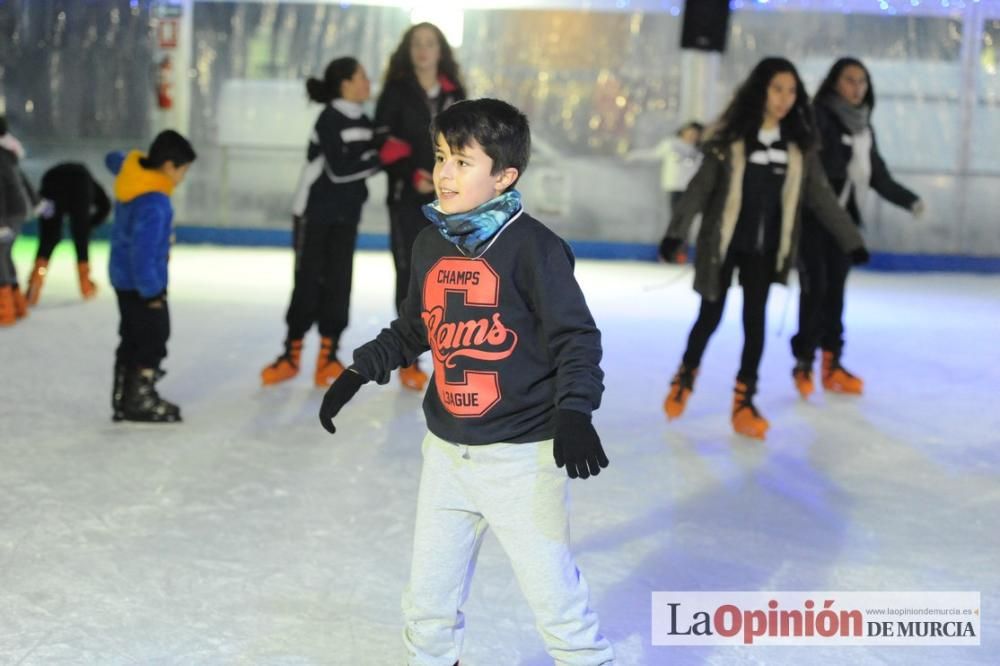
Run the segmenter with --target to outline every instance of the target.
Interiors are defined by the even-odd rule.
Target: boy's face
[[[191,164],[189,163],[182,166],[178,167],[172,161],[168,161],[163,164],[162,170],[167,177],[173,182],[174,186],[178,186],[182,183]]]
[[[494,198],[505,191],[517,179],[518,171],[514,168],[508,168],[497,174],[491,174],[493,167],[493,161],[475,140],[458,151],[453,151],[444,138],[443,134],[439,133],[436,140],[435,164],[433,174],[433,182],[441,210],[448,214],[467,212]]]

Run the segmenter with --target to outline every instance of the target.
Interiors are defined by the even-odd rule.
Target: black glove
[[[852,265],[859,265],[868,263],[870,259],[870,255],[866,248],[862,246],[851,251],[849,254]]]
[[[659,246],[659,256],[665,261],[671,263],[676,263],[677,259],[676,259],[678,251],[682,248],[684,242],[683,239],[664,237]]]
[[[345,404],[350,401],[362,385],[367,381],[359,373],[347,368],[334,382],[325,393],[319,413],[320,422],[324,429],[331,434],[335,433],[336,429],[333,423],[333,419]]]
[[[603,450],[599,437],[591,422],[591,416],[568,409],[558,409],[556,417],[556,428],[553,451],[557,467],[565,467],[569,477],[585,479],[592,475],[596,476],[600,473],[600,469],[608,466],[609,461]]]

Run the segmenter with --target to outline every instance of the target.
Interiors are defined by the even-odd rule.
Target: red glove
[[[390,165],[400,160],[404,159],[412,154],[412,147],[408,142],[389,136],[383,144],[379,152],[379,156],[380,160],[383,165]]]
[[[419,192],[424,192],[421,186],[425,184],[431,187],[431,191],[433,191],[433,180],[430,173],[423,169],[418,169],[412,173],[412,183],[415,189]]]

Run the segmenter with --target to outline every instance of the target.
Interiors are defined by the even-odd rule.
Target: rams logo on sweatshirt
[[[503,324],[499,310],[500,278],[484,259],[445,257],[436,262],[427,273],[424,281],[422,318],[427,330],[429,345],[434,357],[436,389],[445,409],[455,417],[482,417],[501,399],[498,371],[482,369],[507,358],[513,353],[518,341],[517,333]]]

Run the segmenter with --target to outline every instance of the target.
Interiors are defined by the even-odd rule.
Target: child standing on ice
[[[166,344],[171,331],[167,297],[168,276],[167,267],[168,255],[173,236],[171,194],[183,180],[196,155],[190,143],[176,131],[166,129],[155,138],[147,155],[138,151],[109,153],[104,161],[114,175],[115,222],[112,228],[109,274],[116,293],[120,315],[119,333],[120,343],[116,351],[112,399],[113,421],[179,422],[181,418],[179,406],[160,398],[154,384],[162,375],[160,364],[167,354]]]
[[[370,83],[363,66],[353,57],[342,57],[329,62],[322,80],[310,78],[305,85],[311,100],[324,105],[313,130],[307,152],[308,161],[293,207],[293,241],[295,252],[294,286],[286,316],[287,329],[283,353],[261,371],[261,382],[266,386],[286,381],[298,375],[305,333],[316,323],[321,337],[320,351],[315,364],[314,385],[327,388],[345,369],[337,357],[340,336],[347,327],[352,283],[353,261],[362,207],[368,196],[365,179],[378,171],[380,166],[372,122],[363,112],[362,105],[370,96]]]
[[[589,605],[589,587],[575,564],[569,545],[567,478],[588,478],[609,464],[590,416],[599,405],[603,389],[601,337],[573,274],[574,259],[566,242],[524,211],[515,185],[528,163],[531,136],[525,115],[500,100],[484,99],[457,103],[436,116],[431,128],[436,147],[433,181],[438,200],[423,209],[432,225],[420,232],[414,244],[408,292],[398,318],[374,340],[354,351],[354,364],[327,390],[319,416],[323,427],[334,433],[333,419],[365,382],[387,383],[393,370],[412,363],[423,351],[432,350],[435,368],[423,405],[429,431],[424,440],[410,583],[403,600],[408,665],[453,665],[460,657],[464,621],[462,610],[479,547],[487,529],[492,528],[510,560],[551,658],[563,666],[613,665],[614,653]]]

